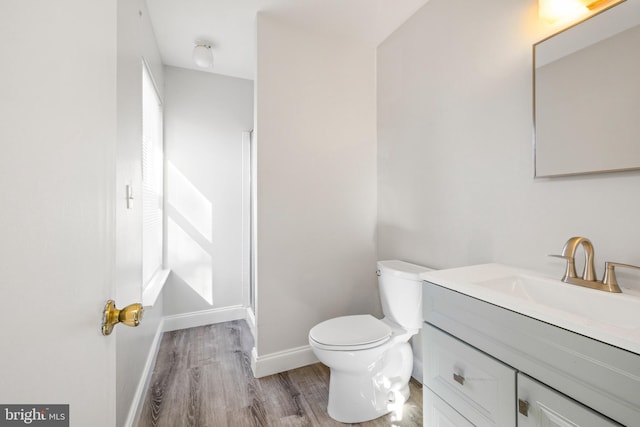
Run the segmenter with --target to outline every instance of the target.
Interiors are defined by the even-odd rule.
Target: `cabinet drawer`
[[[423,327],[424,384],[443,400],[448,403],[475,426],[516,426],[516,414],[514,409],[516,404],[516,371],[508,366],[428,324]]]
[[[621,425],[575,401],[536,381],[523,374],[518,373],[518,396],[519,402],[518,427],[539,427],[546,426],[569,427],[574,426],[597,427],[621,427]]]

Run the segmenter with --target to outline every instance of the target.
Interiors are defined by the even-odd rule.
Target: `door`
[[[115,338],[102,336],[100,330],[101,313],[107,299],[114,295],[115,257],[114,203],[116,121],[116,1],[88,2],[84,0],[3,0],[0,4],[0,51],[2,55],[0,74],[0,297],[3,306],[0,315],[0,405],[14,404],[33,405],[69,404],[70,426],[115,426]]]

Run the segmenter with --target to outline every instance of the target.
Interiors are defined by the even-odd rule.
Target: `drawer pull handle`
[[[453,379],[461,385],[464,385],[465,380],[464,376],[454,373],[453,374]]]
[[[518,409],[519,413],[526,417],[528,417],[528,415],[529,403],[525,400],[519,399],[518,402]]]

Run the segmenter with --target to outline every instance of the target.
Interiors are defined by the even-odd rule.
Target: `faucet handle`
[[[575,261],[574,257],[565,255],[554,254],[550,254],[547,256],[564,259],[568,262],[566,268],[563,278],[561,280],[565,282],[573,278],[577,278],[577,273],[575,267]]]
[[[546,256],[552,257],[564,259],[568,260],[572,259],[572,257],[564,255],[558,254],[549,254]]]
[[[615,271],[615,266],[625,268],[637,269],[640,270],[640,267],[638,266],[628,264],[613,262],[605,262],[605,273],[602,281],[604,285],[608,286],[612,292],[621,292],[616,278]]]

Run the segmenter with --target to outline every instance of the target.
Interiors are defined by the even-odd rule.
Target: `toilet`
[[[368,314],[338,317],[324,321],[313,327],[309,333],[309,344],[317,358],[330,369],[328,412],[333,419],[345,423],[360,423],[385,415],[404,403],[409,397],[409,382],[413,366],[413,353],[408,340],[422,328],[422,284],[420,274],[432,269],[396,260],[377,262],[378,285],[384,317],[380,320]]]

